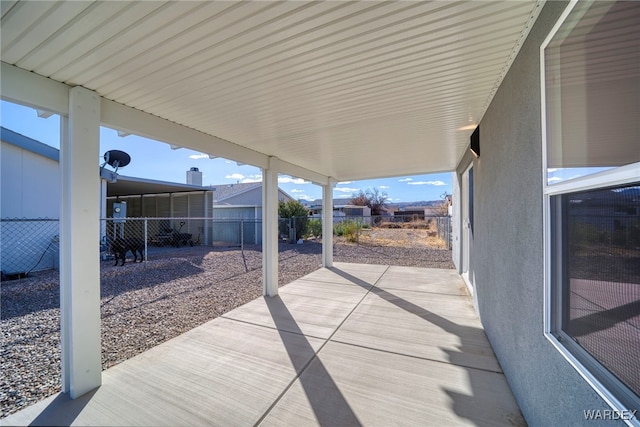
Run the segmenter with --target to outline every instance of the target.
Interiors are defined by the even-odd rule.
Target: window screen
[[[566,335],[636,394],[640,396],[640,182],[629,185],[552,196],[556,241],[554,259],[562,260],[557,266],[556,277],[561,285],[561,329]]]

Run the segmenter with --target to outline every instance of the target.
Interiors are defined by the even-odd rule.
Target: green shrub
[[[279,233],[282,235],[289,236],[289,226],[295,227],[295,240],[299,240],[307,233],[308,211],[304,205],[298,201],[292,200],[285,202],[281,200],[278,207],[278,214],[281,219],[279,223]],[[282,219],[288,219],[288,221],[283,221]]]
[[[362,223],[356,221],[350,220],[346,220],[338,223],[334,226],[334,231],[337,236],[344,236],[348,242],[357,242],[360,232],[362,228]]]
[[[321,219],[310,219],[307,223],[307,227],[306,231],[305,238],[314,237],[322,237],[322,223]]]

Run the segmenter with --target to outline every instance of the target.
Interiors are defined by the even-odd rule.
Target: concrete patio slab
[[[323,341],[300,335],[218,318],[103,372],[103,385],[89,395],[73,402],[65,394],[58,394],[2,421],[2,425],[148,425],[169,426],[254,425],[309,361]]]
[[[392,294],[382,290],[375,290],[368,295],[341,327],[333,337],[335,341],[422,358],[497,372],[502,372],[478,319],[467,315],[471,309],[468,297],[435,294],[439,303],[436,309],[430,299],[435,295],[408,291],[396,291]]]
[[[295,295],[317,299],[331,301],[337,301],[350,303],[359,301],[374,285],[368,285],[364,288],[355,284],[342,283],[338,284],[320,281],[311,280],[306,278],[297,279],[295,287],[286,286],[281,289],[279,294],[288,296]]]
[[[378,288],[388,290],[404,290],[421,291],[457,295],[468,295],[464,282],[455,270],[447,269],[416,269],[411,267],[397,266],[390,266],[384,276],[376,285]]]
[[[306,276],[306,280],[321,281],[333,284],[348,284],[350,285],[357,284],[361,286],[373,285],[382,277],[389,267],[382,265],[358,264],[353,264],[336,262],[332,268],[323,268],[315,271]],[[358,278],[354,282],[352,278]],[[347,276],[344,275],[346,272]]]
[[[467,295],[460,295],[460,278],[450,271],[415,268],[402,268],[336,263],[335,268],[319,270],[280,289],[280,295],[272,298],[259,298],[220,317],[103,372],[103,386],[73,401],[64,394],[55,395],[0,421],[2,425],[241,426],[272,425],[320,426],[347,425],[387,426],[416,425],[472,425],[481,426],[524,425],[522,417]]]
[[[340,324],[366,294],[366,290],[359,287],[348,289],[343,285],[333,285],[331,290],[322,288],[315,283],[306,283],[299,287],[295,286],[295,290],[289,285],[282,289],[279,295],[272,298],[267,297],[259,298],[222,316],[226,318],[263,326],[325,339],[329,338],[335,331]],[[315,294],[322,297],[316,299]],[[330,298],[335,295],[335,299]]]
[[[462,320],[465,319],[481,328],[481,323],[475,312],[471,301],[470,296],[452,295],[447,294],[397,290],[386,290],[375,287],[369,292],[378,298],[367,298],[363,303],[365,304],[383,306],[383,307],[396,306],[416,315],[420,315],[425,310],[430,313],[449,318],[453,318]]]
[[[375,426],[456,426],[462,425],[485,426],[516,426],[525,424],[507,383],[502,374],[468,368],[333,342],[329,342],[264,420],[261,426],[307,425],[338,426],[358,425]],[[329,380],[326,375],[327,371],[332,374]]]

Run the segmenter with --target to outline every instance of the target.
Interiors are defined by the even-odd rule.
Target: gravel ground
[[[103,369],[110,367],[191,329],[262,295],[262,255],[258,246],[246,247],[243,253],[237,248],[216,248],[200,246],[181,248],[173,252],[149,255],[149,262],[134,264],[129,262],[123,267],[114,267],[111,260],[101,263],[102,362]],[[36,273],[25,279],[2,283],[1,293],[0,418],[5,417],[60,390],[60,340],[58,271]],[[334,261],[343,262],[446,268],[453,268],[450,251],[416,245],[391,246],[387,243],[377,245],[372,241],[359,245],[336,241],[334,248]],[[318,269],[321,263],[321,243],[310,241],[302,245],[281,245],[279,259],[279,282],[281,286]]]

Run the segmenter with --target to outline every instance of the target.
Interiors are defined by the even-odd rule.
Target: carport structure
[[[562,409],[551,409],[557,396],[546,388],[551,383],[567,397],[565,405],[601,407],[604,403],[543,337],[541,311],[543,295],[541,192],[540,47],[567,4],[540,1],[432,2],[247,2],[73,1],[41,2],[2,0],[2,98],[61,115],[62,210],[60,247],[61,251],[63,390],[75,398],[101,385],[98,251],[99,184],[96,172],[100,125],[259,167],[263,172],[263,279],[265,296],[277,296],[277,176],[285,173],[323,186],[323,266],[332,267],[332,189],[336,182],[371,178],[456,171],[454,262],[469,264],[469,247],[462,248],[464,217],[476,197],[476,241],[483,245],[475,264],[486,295],[474,294],[477,309],[487,315],[482,318],[507,374],[523,372],[524,354],[531,350],[530,372],[510,380],[525,414],[553,424],[562,421]],[[482,120],[485,159],[472,161],[468,139]],[[530,221],[526,237],[500,240],[500,232],[518,233],[519,215]],[[460,181],[471,163],[477,165],[475,191]],[[512,257],[519,252],[519,263],[490,264],[493,259]],[[491,209],[508,204],[516,209],[508,215]],[[506,312],[499,298],[514,298]],[[519,317],[513,332],[508,331],[512,317]],[[469,281],[475,282],[475,273],[469,268]]]

